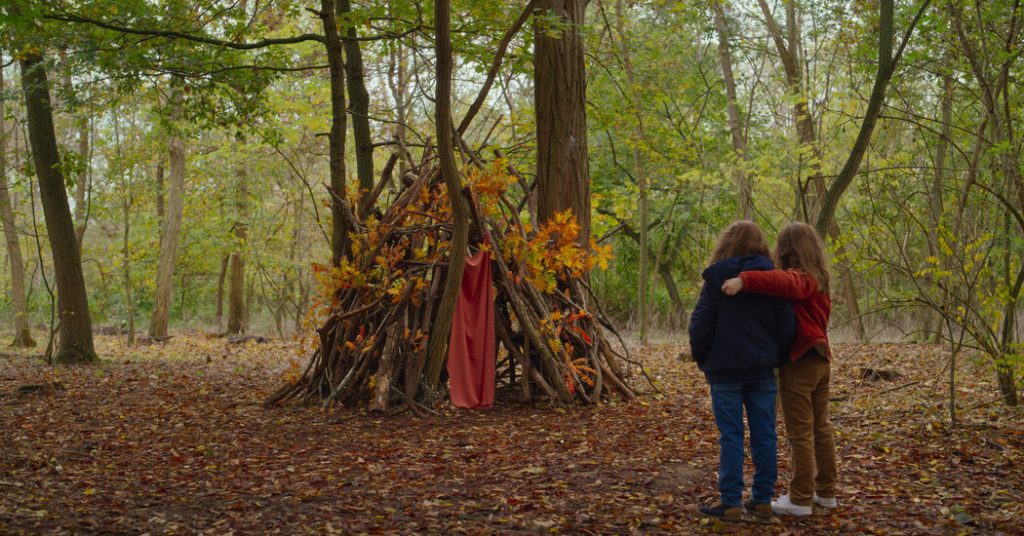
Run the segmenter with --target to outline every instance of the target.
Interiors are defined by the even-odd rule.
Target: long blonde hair
[[[830,278],[827,259],[823,241],[814,228],[806,223],[800,222],[793,222],[784,226],[780,231],[776,239],[775,255],[781,269],[792,269],[802,271],[812,276],[818,282],[819,288],[822,292],[828,293],[830,286]]]
[[[724,229],[719,236],[716,246],[711,257],[711,265],[727,258],[748,255],[761,255],[769,257],[770,253],[768,243],[762,231],[754,222],[747,220],[734,222]]]

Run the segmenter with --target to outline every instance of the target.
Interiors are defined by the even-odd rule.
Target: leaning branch
[[[264,48],[271,46],[294,44],[311,41],[325,43],[326,39],[322,35],[310,33],[282,38],[270,38],[252,42],[244,43],[233,42],[206,36],[192,34],[171,30],[161,30],[142,28],[135,28],[117,23],[74,14],[58,13],[47,13],[42,18],[59,21],[90,24],[98,27],[131,35],[135,35],[176,39],[239,50],[252,50]]]

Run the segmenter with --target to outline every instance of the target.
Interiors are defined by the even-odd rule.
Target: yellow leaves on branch
[[[592,238],[588,249],[579,245],[579,235],[580,229],[575,217],[569,209],[555,214],[551,220],[544,222],[533,236],[525,241],[517,230],[513,229],[505,239],[506,245],[506,258],[511,262],[519,260],[525,262],[527,277],[532,284],[544,292],[551,293],[557,289],[557,282],[581,278],[596,266],[606,269],[612,254],[611,245],[599,246]]]

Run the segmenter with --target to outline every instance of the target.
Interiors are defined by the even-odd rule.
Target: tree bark
[[[323,23],[330,75],[331,117],[331,128],[329,136],[329,162],[332,223],[331,247],[332,251],[332,265],[338,265],[343,258],[347,256],[349,248],[349,226],[345,214],[346,193],[344,152],[346,131],[345,76],[343,57],[343,49],[337,26],[335,4],[333,0],[321,0],[321,9],[320,13]]]
[[[156,212],[159,223],[161,227],[161,232],[164,224],[165,212],[165,196],[164,192],[165,184],[164,174],[165,170],[163,160],[157,164],[156,171]]]
[[[735,176],[739,192],[738,216],[742,219],[749,220],[753,219],[752,185],[744,167],[747,156],[747,142],[743,130],[737,99],[736,85],[732,67],[728,28],[722,0],[715,0],[711,2],[714,21],[719,41],[718,48],[726,93],[728,122],[734,151],[737,158]]]
[[[167,202],[167,212],[164,219],[160,241],[160,249],[156,280],[156,291],[153,311],[149,328],[149,336],[154,339],[167,339],[172,292],[174,269],[182,222],[184,201],[185,155],[184,142],[178,133],[172,132],[168,138],[169,172],[169,186]],[[176,83],[170,97],[171,121],[180,121],[182,114],[181,94]],[[162,164],[158,169],[158,176],[162,183]]]
[[[223,315],[224,293],[225,282],[229,266],[230,254],[224,257],[222,261],[218,281],[217,300],[215,317],[215,321],[219,329],[223,320]]]
[[[25,288],[25,269],[16,227],[16,222],[7,179],[7,131],[5,101],[0,98],[0,221],[4,232],[7,254],[10,262],[11,286],[11,297],[14,310],[14,339],[10,346],[21,348],[34,347],[36,343],[31,337]],[[3,69],[0,69],[0,94],[5,90]]]
[[[583,45],[579,27],[584,23],[585,0],[542,0],[537,3],[539,12],[551,14],[561,19],[567,26],[556,35],[544,27],[542,18],[536,18],[534,24],[535,49],[534,54],[535,106],[537,137],[537,179],[538,221],[546,222],[559,212],[571,210],[580,227],[579,242],[583,247],[589,247],[590,237],[591,203],[586,124],[586,95]]]
[[[40,197],[54,261],[54,273],[58,294],[59,338],[54,358],[57,363],[90,363],[98,360],[94,349],[88,301],[72,216],[68,203],[54,128],[45,64],[41,53],[27,49],[20,60],[20,66],[30,140],[35,168],[39,183]]]
[[[368,193],[373,190],[375,184],[373,155],[374,151],[369,123],[369,96],[365,85],[362,53],[355,26],[351,21],[347,21],[343,45],[346,60],[344,64],[349,101],[349,111],[352,117],[352,129],[356,160],[359,189],[359,206],[362,207]],[[336,8],[338,16],[345,16],[351,12],[351,0],[338,0]]]
[[[228,302],[229,306],[227,330],[227,334],[232,335],[244,333],[244,310],[245,306],[244,285],[244,258],[241,252],[237,251],[231,254],[230,259],[230,286]]]
[[[78,152],[82,161],[78,176],[78,180],[76,186],[75,201],[76,242],[81,252],[82,242],[87,225],[88,212],[87,208],[88,196],[88,186],[91,164],[90,154],[89,121],[88,117],[84,114],[77,119],[78,126]]]
[[[229,304],[227,330],[228,335],[245,333],[247,325],[245,274],[245,262],[244,249],[247,239],[248,207],[248,189],[246,168],[240,164],[236,172],[236,181],[235,204],[236,218],[233,227],[235,240],[234,245],[235,249],[231,256],[230,265],[229,296],[228,300]]]
[[[454,154],[454,130],[450,108],[453,62],[450,35],[450,0],[435,0],[435,52],[437,76],[435,100],[435,117],[441,173],[444,179],[452,211],[453,230],[451,242],[449,266],[445,276],[445,283],[436,318],[431,330],[428,346],[424,382],[430,393],[437,390],[441,370],[446,360],[448,342],[455,305],[461,285],[468,239],[468,208],[462,193],[462,187]]]

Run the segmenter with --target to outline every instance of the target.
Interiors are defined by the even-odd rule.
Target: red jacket
[[[771,270],[767,271],[747,271],[740,274],[743,284],[743,291],[771,296],[793,301],[797,324],[797,334],[790,352],[790,362],[796,361],[814,347],[831,362],[831,355],[827,335],[827,330],[831,309],[831,300],[828,293],[819,291],[817,281],[807,273],[794,270]]]

